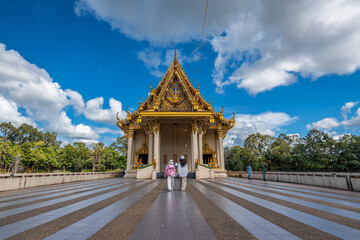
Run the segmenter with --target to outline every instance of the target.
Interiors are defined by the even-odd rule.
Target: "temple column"
[[[134,149],[133,145],[134,143],[133,139],[134,135],[134,131],[133,129],[129,129],[128,133],[127,134],[128,140],[128,144],[127,161],[127,166],[126,170],[128,173],[131,169],[132,157],[133,147]]]
[[[220,165],[220,152],[219,141],[219,137],[217,133],[215,135],[215,140],[216,156],[216,164]]]
[[[198,145],[197,128],[196,123],[194,123],[192,124],[191,141],[192,158],[191,167],[191,171],[194,172],[196,168],[195,165],[195,161],[198,156]]]
[[[200,164],[203,164],[203,145],[202,141],[203,137],[203,133],[201,130],[198,135],[198,146],[199,158]]]
[[[154,128],[154,156],[156,160],[156,171],[159,172],[160,170],[160,125],[159,123],[155,123]]]
[[[219,146],[220,162],[219,160],[220,165],[219,166],[221,170],[224,170],[225,168],[224,159],[224,155],[223,142],[224,134],[222,130],[219,130]]]
[[[152,130],[148,135],[149,139],[149,144],[148,142],[149,146],[148,159],[148,164],[151,164],[153,160],[154,144],[154,136]]]
[[[194,160],[193,159],[194,148],[193,144],[194,146],[193,140],[194,142],[193,133],[191,130],[190,139],[190,144],[191,152],[190,156],[188,160],[189,170],[189,172],[193,172],[193,164]]]
[[[135,151],[135,146],[136,138],[135,129],[134,131],[132,149],[131,161],[132,159],[131,163],[132,165],[136,165],[135,158],[136,158]]]

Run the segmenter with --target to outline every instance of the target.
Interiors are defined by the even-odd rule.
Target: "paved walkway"
[[[0,239],[230,239],[360,239],[360,193],[300,185],[233,178],[210,180],[189,180],[187,191],[180,191],[176,185],[176,191],[168,192],[164,180],[136,180],[116,178],[111,179],[62,184],[9,192],[0,192]]]
[[[163,191],[154,203],[129,239],[189,239],[187,240],[196,239],[206,239],[210,240],[216,238],[190,195],[187,191],[171,191],[173,192]]]

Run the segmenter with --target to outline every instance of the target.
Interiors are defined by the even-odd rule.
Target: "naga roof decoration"
[[[200,94],[200,83],[196,89],[189,80],[180,64],[177,60],[175,54],[175,58],[160,82],[154,90],[151,84],[150,86],[151,92],[144,102],[139,101],[139,106],[137,110],[131,113],[127,108],[127,119],[119,119],[117,114],[117,124],[123,131],[128,130],[130,125],[136,126],[137,125],[141,127],[143,124],[143,118],[150,117],[160,118],[161,117],[204,117],[209,127],[217,128],[219,124],[223,130],[226,131],[235,125],[235,114],[232,119],[225,119],[223,115],[223,110],[219,113],[214,110],[211,104],[212,100],[208,103]]]

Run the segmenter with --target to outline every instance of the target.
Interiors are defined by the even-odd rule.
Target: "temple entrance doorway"
[[[174,163],[178,163],[180,159],[180,156],[184,155],[187,162],[189,168],[189,172],[196,171],[192,169],[192,159],[190,159],[191,153],[191,142],[190,140],[191,126],[185,122],[183,123],[178,123],[171,122],[167,123],[161,123],[160,132],[161,130],[160,151],[161,158],[160,167],[160,172],[164,172],[167,164],[170,159],[174,159]]]

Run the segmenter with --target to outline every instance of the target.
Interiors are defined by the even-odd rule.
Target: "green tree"
[[[281,133],[271,144],[269,151],[270,152],[269,157],[271,164],[273,170],[290,171],[291,169],[291,151],[290,140],[285,134]]]
[[[77,158],[77,154],[76,147],[75,147],[70,144],[68,144],[62,148],[60,152],[60,160],[59,167],[61,167],[64,171],[69,170],[73,170],[77,168],[77,167],[74,166],[74,161],[78,161]]]
[[[261,162],[266,160],[266,154],[271,145],[273,139],[274,138],[268,135],[263,135],[259,133],[255,133],[257,134],[252,134],[247,137],[244,142],[244,146],[245,152],[249,156],[249,160],[252,164],[255,170],[259,170],[260,168],[260,164]]]
[[[356,172],[360,171],[360,137],[350,134],[345,134],[337,141],[335,147],[335,151],[336,161],[334,165],[334,171],[348,172],[348,171],[352,172]]]
[[[125,156],[127,155],[127,148],[128,150],[127,140],[125,136],[121,136],[123,137],[118,137],[116,141],[111,144],[110,147],[114,148],[120,155]]]
[[[310,159],[311,165],[311,171],[332,171],[335,161],[335,154],[334,156],[335,148],[335,140],[329,136],[325,133],[316,129],[312,129],[307,135],[304,139],[306,147],[306,157]]]
[[[13,126],[10,122],[4,122],[0,124],[0,130],[2,137],[5,141],[11,141],[12,143],[16,142],[17,137],[18,139],[19,132],[17,128]]]
[[[10,167],[12,162],[11,151],[13,144],[10,142],[12,141],[0,139],[0,169],[3,169],[4,172],[8,171],[8,170]]]
[[[92,144],[93,152],[92,159],[91,157],[92,163],[92,170],[94,173],[97,163],[101,164],[101,161],[103,157],[104,151],[104,144],[101,142],[96,143]],[[101,167],[102,169],[102,166]]]
[[[249,154],[247,154],[244,148],[240,146],[236,145],[228,149],[227,147],[225,150],[225,167],[227,170],[236,171],[241,171],[245,169],[249,161]]]

